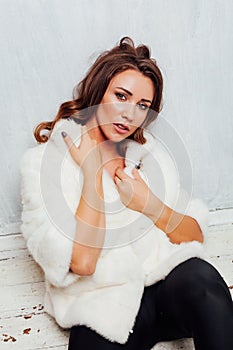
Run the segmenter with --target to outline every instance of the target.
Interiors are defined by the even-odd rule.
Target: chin
[[[107,141],[107,140],[112,142],[117,143],[123,140],[129,136],[127,135],[121,135],[114,132],[111,131],[113,130],[104,129],[106,128],[101,128],[101,132],[105,140]]]
[[[118,143],[126,139],[128,137],[116,136],[115,135],[106,139],[114,143]]]
[[[113,134],[109,137],[109,141],[110,140],[113,142],[119,142],[124,140],[130,138],[130,137],[132,134],[133,133],[129,133],[122,135],[117,134]]]

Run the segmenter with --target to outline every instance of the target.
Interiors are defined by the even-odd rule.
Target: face
[[[118,74],[112,78],[100,104],[96,114],[96,119],[99,127],[105,140],[110,140],[114,142],[118,142],[128,137],[135,132],[135,131],[145,120],[154,96],[154,87],[151,79],[145,76],[139,71],[129,69]]]

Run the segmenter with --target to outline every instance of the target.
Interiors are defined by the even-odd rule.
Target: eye
[[[150,107],[146,105],[147,104],[139,103],[138,105],[140,109],[144,111],[148,109]]]
[[[126,100],[126,95],[122,94],[123,93],[116,92],[116,96],[119,100],[124,101]]]

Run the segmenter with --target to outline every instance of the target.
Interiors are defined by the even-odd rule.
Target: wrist
[[[95,174],[94,171],[91,173],[87,173],[89,174],[84,175],[83,186],[82,192],[91,197],[94,198],[98,199],[103,200],[104,195],[103,192],[102,175],[102,171],[97,171],[99,172]]]
[[[173,217],[174,211],[163,202],[157,197],[154,194],[151,203],[150,211],[148,211],[148,216],[158,228],[165,232],[167,235],[173,231],[174,227],[174,219]]]
[[[82,169],[84,180],[91,181],[95,180],[96,181],[102,181],[102,177],[103,171],[102,167],[96,168],[92,167],[94,168]]]
[[[156,196],[151,192],[150,191],[147,203],[143,210],[143,214],[147,216],[148,218],[152,220],[154,224],[158,224],[156,223],[161,219],[164,207],[165,206],[163,202]]]

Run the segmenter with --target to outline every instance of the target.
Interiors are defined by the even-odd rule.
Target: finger
[[[73,142],[71,138],[66,132],[62,131],[61,133],[64,141],[68,147],[69,148],[73,146]]]
[[[142,179],[137,169],[135,167],[134,169],[133,167],[132,172],[134,179],[138,180],[142,180]]]
[[[64,131],[61,132],[64,142],[65,140],[65,143],[67,146],[71,155],[72,156],[73,156],[76,149],[76,147],[71,137]]]
[[[87,135],[88,137],[88,133],[86,125],[82,125],[81,128],[81,137],[82,141]]]
[[[121,180],[116,176],[115,175],[114,180],[116,185],[119,186],[121,182]]]
[[[126,180],[132,179],[122,170],[122,169],[118,167],[115,172],[115,174],[121,181]]]

